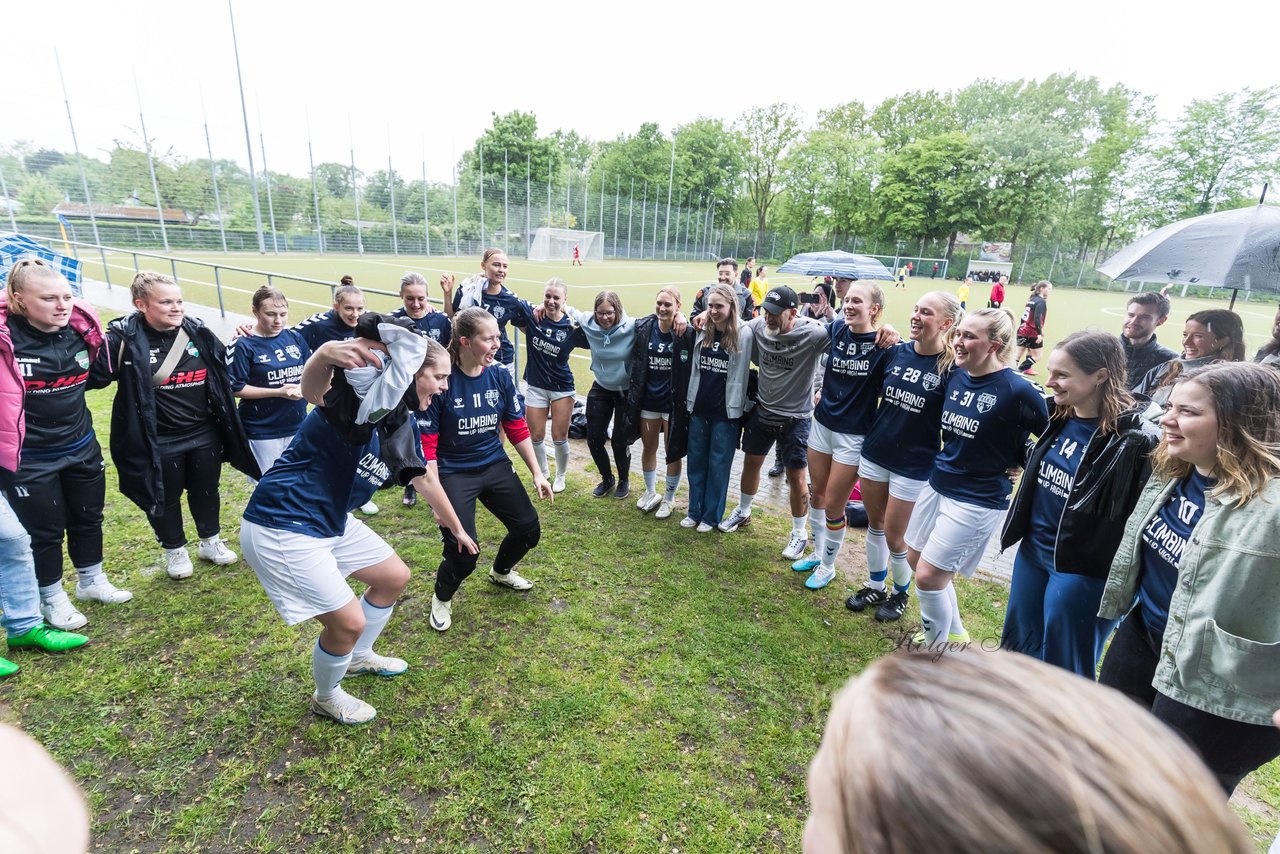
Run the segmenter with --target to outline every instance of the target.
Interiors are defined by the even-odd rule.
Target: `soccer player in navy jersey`
[[[546,284],[541,311],[535,314],[534,307],[524,300],[515,301],[513,324],[525,331],[527,354],[524,376],[528,426],[535,456],[544,477],[550,477],[545,447],[548,413],[552,422],[551,430],[556,463],[556,474],[552,490],[557,493],[565,490],[570,454],[568,434],[575,396],[575,380],[567,362],[576,346],[588,346],[586,339],[580,336],[573,322],[565,313],[567,290],[564,280],[554,277]]]
[[[508,528],[488,576],[493,584],[519,591],[531,589],[533,582],[521,576],[513,567],[540,541],[540,519],[502,444],[499,429],[507,436],[532,474],[538,496],[554,500],[552,486],[536,463],[523,406],[509,371],[496,362],[500,348],[499,324],[481,307],[469,307],[455,313],[450,352],[453,364],[448,393],[437,396],[418,419],[425,459],[436,462],[442,486],[468,537],[475,538],[475,503],[481,502]],[[478,556],[458,549],[455,531],[443,527],[443,557],[437,571],[430,618],[431,627],[443,633],[451,626],[453,595],[475,568]]]
[[[333,307],[329,310],[315,314],[298,323],[293,329],[303,337],[313,352],[323,343],[334,340],[346,340],[355,336],[355,329],[360,316],[366,311],[363,291],[353,284],[344,284],[335,289]]]
[[[465,280],[455,288],[455,277],[450,274],[441,275],[440,283],[444,296],[444,310],[451,319],[463,308],[479,306],[493,316],[499,328],[500,349],[496,361],[508,370],[515,381],[515,348],[507,335],[507,325],[514,319],[515,303],[519,298],[503,284],[509,272],[509,262],[506,254],[501,249],[489,248],[482,254],[480,274]]]
[[[956,369],[948,380],[942,414],[943,449],[937,456],[927,485],[921,490],[906,531],[908,559],[915,571],[923,629],[913,639],[927,647],[939,640],[961,644],[970,640],[961,620],[953,582],[955,574],[972,575],[993,532],[1004,513],[1012,487],[1009,472],[1023,467],[1029,434],[1042,434],[1048,422],[1048,407],[1038,388],[1008,366],[1014,343],[1014,316],[1004,309],[981,309],[963,318],[953,339]]]
[[[432,465],[413,459],[398,472],[382,459],[382,441],[376,429],[363,444],[353,444],[326,415],[326,398],[338,370],[380,364],[385,345],[367,338],[323,343],[306,364],[300,381],[304,397],[316,406],[303,422],[296,438],[258,484],[245,510],[241,527],[241,544],[245,557],[282,617],[292,626],[314,617],[324,626],[312,652],[312,672],[316,687],[310,704],[313,712],[345,724],[365,723],[377,716],[374,707],[341,689],[343,676],[367,673],[391,677],[406,672],[407,662],[372,651],[410,577],[407,565],[384,540],[350,513],[389,478],[410,478],[450,532],[452,548],[475,554],[476,546],[442,492]],[[447,391],[450,367],[444,348],[427,340],[427,353],[406,393],[417,410],[427,408],[433,395]],[[352,577],[368,586],[358,601],[353,595],[346,579]]]
[[[813,497],[809,518],[815,544],[813,553],[792,563],[794,571],[813,571],[804,586],[816,590],[826,586],[835,577],[835,559],[843,542],[846,526],[844,508],[858,475],[863,443],[874,416],[885,367],[894,350],[877,347],[877,328],[885,302],[883,289],[872,281],[856,281],[849,287],[842,306],[844,322],[828,326],[828,349],[820,400],[815,409],[808,441],[808,463]]]
[[[286,326],[289,310],[287,299],[280,289],[265,285],[255,292],[252,299],[252,310],[256,321],[252,335],[234,338],[225,351],[232,391],[239,400],[238,411],[252,450],[261,470],[265,473],[289,444],[306,415],[307,403],[302,398],[300,383],[303,367],[312,352],[302,335]]]
[[[449,343],[451,332],[451,320],[445,312],[435,310],[430,304],[427,297],[427,282],[421,274],[407,271],[401,279],[399,293],[404,306],[390,313],[392,317],[409,319],[420,334],[445,346]],[[417,499],[417,490],[410,484],[404,488],[403,502],[404,506],[413,506]]]
[[[896,621],[907,610],[911,573],[904,536],[915,502],[928,477],[941,443],[940,420],[946,385],[955,358],[949,339],[962,313],[959,301],[949,293],[937,291],[923,295],[912,309],[909,340],[898,345],[885,369],[880,403],[863,448],[859,476],[862,500],[868,516],[866,549],[870,581],[846,600],[846,606],[856,613],[874,607],[877,621]],[[886,581],[892,573],[894,592],[888,592]]]

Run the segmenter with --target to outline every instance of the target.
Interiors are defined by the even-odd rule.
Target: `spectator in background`
[[[894,288],[900,287],[905,289],[906,285],[906,278],[908,274],[908,269],[905,265],[899,268],[897,276],[897,281]]]
[[[1255,356],[1254,361],[1280,368],[1280,311],[1278,309],[1273,322],[1272,339],[1260,348]]]
[[[1182,356],[1159,365],[1149,370],[1133,393],[1162,406],[1167,402],[1173,385],[1181,374],[1218,361],[1243,361],[1245,357],[1243,324],[1240,316],[1226,309],[1210,309],[1191,314],[1184,327]]]
[[[744,287],[750,285],[755,266],[755,257],[748,257],[740,276],[740,282]],[[735,262],[735,272],[737,270]]]
[[[937,656],[897,653],[874,662],[836,694],[819,749],[807,772],[811,810],[803,836],[804,854],[879,854],[883,852],[1055,852],[1059,854],[1144,854],[1151,852],[1246,854],[1253,849],[1231,809],[1213,794],[1212,779],[1187,745],[1122,696],[1022,655],[964,651]],[[957,813],[955,793],[964,791],[981,807]]]
[[[745,282],[750,280],[735,281],[737,273],[737,260],[727,256],[717,263],[717,284],[723,284],[733,289],[738,305],[740,318],[745,322],[754,318],[757,314],[756,307],[749,288]],[[695,294],[692,316],[696,316],[707,309],[707,293],[715,285],[706,285]]]
[[[932,266],[931,279],[936,279],[939,272],[939,264],[935,261]]]
[[[1145,292],[1136,295],[1128,301],[1121,336],[1128,370],[1128,388],[1131,392],[1140,385],[1149,371],[1177,357],[1176,352],[1158,343],[1155,330],[1167,320],[1170,309],[1170,301],[1163,293]]]
[[[749,285],[756,308],[759,310],[763,303],[770,286],[766,276],[766,266],[759,266]]]
[[[988,307],[993,308],[1001,308],[1005,298],[1005,286],[1007,283],[1007,277],[1002,275],[995,282],[992,286],[989,297]]]
[[[970,292],[970,288],[972,280],[971,277],[966,276],[962,283],[957,289],[957,297],[960,303],[961,310],[967,309],[967,302]]]
[[[826,322],[832,321],[835,315],[833,306],[834,300],[834,291],[830,280],[826,279],[815,284],[812,291],[818,298],[816,302],[805,302],[802,307],[801,314],[806,317]]]

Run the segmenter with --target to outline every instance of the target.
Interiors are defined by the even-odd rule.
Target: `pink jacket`
[[[25,434],[24,396],[25,384],[16,360],[8,324],[8,301],[0,296],[0,467],[16,472],[20,462],[20,454]],[[102,323],[88,302],[76,298],[71,313],[70,326],[83,337],[88,347],[90,365],[94,363],[106,340]]]

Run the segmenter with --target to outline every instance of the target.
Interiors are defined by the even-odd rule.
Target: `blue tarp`
[[[49,262],[68,280],[76,297],[83,297],[81,266],[81,261],[60,254],[30,238],[17,234],[9,233],[0,236],[0,287],[6,282],[9,270],[17,260],[24,257],[37,256]]]

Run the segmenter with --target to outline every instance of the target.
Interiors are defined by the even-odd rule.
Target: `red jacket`
[[[996,282],[992,287],[990,293],[990,300],[994,302],[1003,303],[1005,296],[1005,290],[1002,284]]]
[[[20,454],[25,435],[25,413],[24,406],[25,384],[17,363],[8,325],[8,307],[6,299],[0,298],[0,467],[16,472],[20,462]],[[88,302],[76,298],[73,303],[69,325],[84,338],[88,348],[90,365],[94,362],[105,343],[105,335],[102,323]]]

